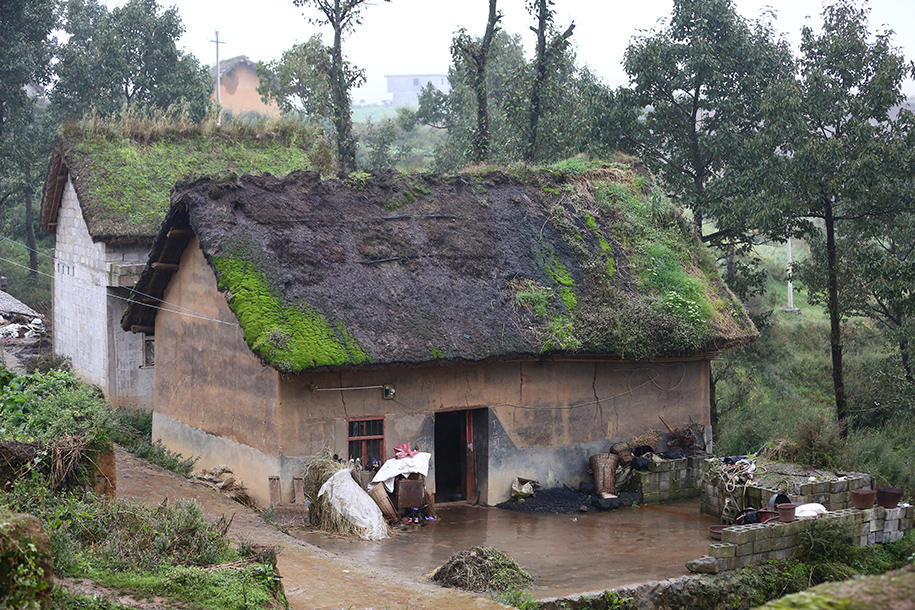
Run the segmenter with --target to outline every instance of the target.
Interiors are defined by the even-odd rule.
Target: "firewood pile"
[[[209,470],[203,469],[195,471],[192,480],[197,483],[213,488],[230,498],[249,508],[256,508],[256,503],[249,493],[246,487],[240,479],[236,478],[232,471],[225,465],[221,465]]]
[[[682,428],[672,428],[663,418],[658,416],[667,428],[670,436],[667,442],[668,449],[679,448],[686,452],[695,451],[704,451],[706,447],[705,440],[705,426],[698,423],[690,423]]]

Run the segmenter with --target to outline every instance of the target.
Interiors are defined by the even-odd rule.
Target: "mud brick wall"
[[[796,555],[800,535],[815,519],[802,519],[789,523],[773,522],[729,527],[722,530],[722,542],[709,545],[709,555],[717,560],[720,570],[730,570],[775,559],[785,559]],[[832,519],[851,523],[853,527],[853,543],[862,546],[900,540],[913,527],[913,506],[890,508],[876,507],[867,510],[845,509],[823,513],[818,519]]]
[[[874,479],[872,475],[864,473],[849,473],[836,480],[795,483],[790,490],[769,488],[750,484],[746,486],[740,484],[733,493],[741,508],[765,508],[770,498],[779,493],[784,493],[790,497],[791,501],[798,504],[811,503],[820,503],[829,511],[842,510],[853,506],[850,491],[864,488],[873,489]],[[710,470],[714,459],[702,461],[701,512],[717,517],[721,515],[725,502],[729,495],[725,488],[725,482],[714,477]]]
[[[702,471],[702,465],[705,460],[705,456],[694,456],[687,458],[650,462],[649,471],[634,471],[631,486],[631,490],[642,494],[644,503],[650,503],[670,501],[699,496]]]

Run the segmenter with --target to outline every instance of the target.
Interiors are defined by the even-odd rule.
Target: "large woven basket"
[[[623,442],[619,442],[613,444],[610,448],[610,453],[619,456],[619,460],[624,464],[628,464],[633,458],[629,443]]]
[[[383,483],[377,483],[369,492],[369,494],[379,507],[387,520],[392,523],[397,523],[400,519],[399,514],[395,509],[385,488]]]
[[[594,478],[596,490],[598,494],[607,494],[616,495],[615,478],[617,464],[619,459],[617,455],[607,453],[594,455],[589,459]]]

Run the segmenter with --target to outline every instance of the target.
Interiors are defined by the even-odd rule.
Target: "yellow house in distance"
[[[241,55],[220,62],[220,99],[223,110],[237,116],[251,112],[275,118],[280,117],[280,109],[275,103],[265,104],[257,90],[259,82],[256,70],[256,63],[250,60],[247,56]],[[213,80],[213,92],[210,99],[216,100],[216,71],[214,67],[210,69]]]

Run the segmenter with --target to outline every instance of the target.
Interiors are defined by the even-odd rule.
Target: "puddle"
[[[653,580],[665,579],[686,574],[685,562],[707,554],[709,542],[707,528],[718,520],[700,513],[699,499],[668,504],[645,506],[605,512],[558,515],[524,514],[499,509],[470,506],[464,503],[437,505],[441,520],[424,526],[410,526],[407,532],[395,531],[391,540],[368,542],[332,537],[312,530],[291,528],[290,533],[302,540],[338,555],[355,564],[386,568],[410,578],[418,578],[444,563],[455,552],[474,546],[491,546],[507,553],[536,578],[530,592],[540,599],[590,591],[596,591]]]

